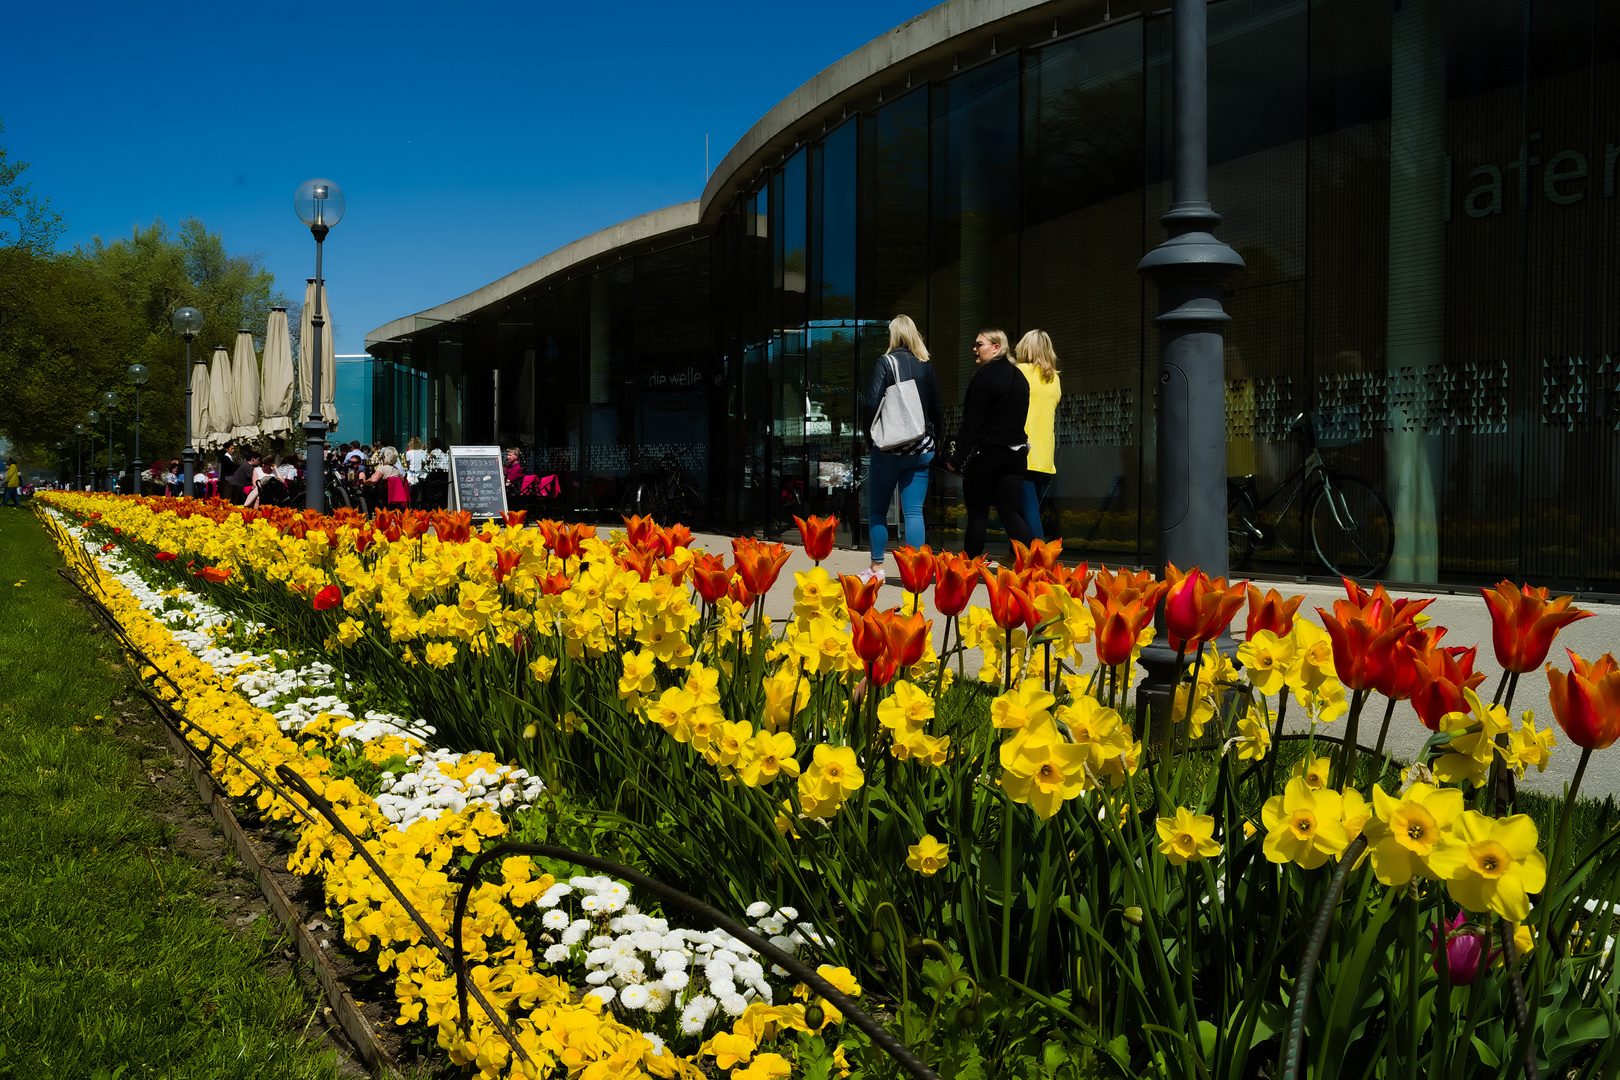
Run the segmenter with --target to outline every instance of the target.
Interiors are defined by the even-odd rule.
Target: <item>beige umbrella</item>
[[[259,425],[263,434],[275,436],[294,430],[293,409],[295,393],[295,375],[290,340],[290,329],[285,308],[277,307],[272,309],[268,321],[263,358],[260,402],[262,417]]]
[[[210,378],[209,417],[211,430],[208,444],[209,448],[222,448],[227,444],[235,424],[232,387],[234,382],[232,375],[230,356],[224,346],[217,346],[213,355]]]
[[[322,314],[325,321],[321,338],[321,414],[329,430],[335,430],[339,424],[335,403],[335,342],[332,319],[324,285],[320,289]],[[309,419],[313,392],[310,384],[313,359],[312,347],[314,342],[313,319],[316,290],[314,279],[306,279],[306,294],[301,320],[299,368],[300,406],[299,423]]]
[[[207,445],[205,440],[210,430],[210,374],[207,364],[198,363],[191,366],[191,426],[193,446],[200,449]]]
[[[234,437],[239,440],[251,440],[259,437],[259,366],[251,331],[244,329],[239,330],[233,359]]]

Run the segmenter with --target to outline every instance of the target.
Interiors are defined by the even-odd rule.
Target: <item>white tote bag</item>
[[[884,359],[888,361],[894,373],[894,382],[887,387],[869,432],[872,445],[888,453],[907,454],[915,453],[927,436],[926,420],[915,380],[901,379],[897,361],[892,354],[885,354]]]

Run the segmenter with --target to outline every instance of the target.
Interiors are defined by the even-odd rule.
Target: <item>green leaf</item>
[[[1495,1068],[1500,1067],[1500,1061],[1496,1054],[1476,1035],[1472,1035],[1471,1041],[1482,1063],[1488,1067]]]

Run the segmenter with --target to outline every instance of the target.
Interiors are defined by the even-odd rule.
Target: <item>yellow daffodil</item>
[[[1404,886],[1414,875],[1437,876],[1430,871],[1428,861],[1432,853],[1445,844],[1447,834],[1462,813],[1464,804],[1462,792],[1454,788],[1438,788],[1419,781],[1412,785],[1403,798],[1397,799],[1385,793],[1380,786],[1373,789],[1374,818],[1367,822],[1365,831],[1369,841],[1374,874],[1380,882],[1392,886]]]
[[[1020,729],[1032,722],[1038,723],[1051,721],[1050,710],[1057,698],[1033,680],[1026,680],[1010,691],[993,699],[990,708],[991,721],[996,727],[1004,729]]]
[[[1015,802],[1028,803],[1041,819],[1050,819],[1064,802],[1079,795],[1086,785],[1085,766],[1090,753],[1086,748],[1064,741],[1051,721],[1024,726],[1003,742],[999,754],[1003,770],[1001,781],[1003,788]]]
[[[774,730],[781,730],[791,725],[794,717],[806,707],[811,695],[811,682],[801,674],[795,665],[788,665],[765,679],[763,684],[765,701],[764,724]]]
[[[1530,818],[1523,814],[1494,819],[1472,810],[1464,810],[1454,825],[1455,840],[1431,852],[1427,860],[1434,875],[1445,879],[1451,897],[1468,910],[1480,913],[1490,911],[1507,920],[1522,922],[1530,912],[1528,894],[1541,891],[1546,881],[1546,861],[1538,849],[1538,832]]]
[[[948,847],[930,834],[925,834],[918,843],[909,846],[907,864],[909,868],[920,873],[924,876],[931,876],[945,867],[949,860]]]
[[[1285,688],[1287,672],[1294,665],[1295,640],[1292,634],[1281,638],[1271,631],[1259,630],[1238,648],[1238,657],[1255,690],[1266,697],[1273,697]]]
[[[537,683],[548,683],[557,669],[557,662],[554,658],[541,656],[537,658],[528,665],[529,674]]]
[[[1195,815],[1185,807],[1178,807],[1174,816],[1157,818],[1157,830],[1160,840],[1158,850],[1174,865],[1181,865],[1189,861],[1196,861],[1218,855],[1222,846],[1212,838],[1216,822],[1211,815]]]
[[[1263,849],[1268,860],[1277,863],[1293,862],[1305,869],[1314,869],[1341,853],[1349,843],[1341,819],[1342,802],[1339,793],[1328,789],[1313,789],[1307,786],[1305,780],[1297,776],[1289,780],[1283,795],[1271,797],[1263,807],[1262,820],[1268,832]]]
[[[799,775],[799,764],[794,756],[796,747],[793,735],[787,731],[775,734],[760,732],[742,753],[740,774],[745,784],[752,787],[771,782],[782,772],[793,778]]]
[[[1331,766],[1331,759],[1327,757],[1304,758],[1294,765],[1291,774],[1293,778],[1301,779],[1308,788],[1321,789],[1326,787]]]
[[[1246,715],[1239,721],[1238,728],[1240,737],[1237,744],[1239,759],[1259,761],[1266,757],[1271,743],[1271,733],[1262,718],[1252,715]]]

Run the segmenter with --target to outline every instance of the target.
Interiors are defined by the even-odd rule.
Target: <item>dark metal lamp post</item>
[[[322,255],[324,241],[331,227],[340,222],[345,210],[345,199],[339,186],[329,180],[317,178],[304,182],[295,193],[295,210],[300,220],[309,227],[316,242],[316,267],[310,350],[311,364],[309,384],[311,388],[310,416],[303,426],[306,436],[306,508],[324,513],[324,464],[326,423],[321,415],[322,387],[322,347],[325,318],[321,306],[324,283],[322,276]]]
[[[186,363],[183,375],[185,379],[185,426],[186,436],[182,454],[183,467],[182,488],[183,495],[188,498],[193,496],[196,450],[193,444],[194,434],[191,429],[193,369],[191,365],[191,343],[203,325],[203,316],[196,308],[182,307],[173,312],[172,327],[184,338],[186,345]]]
[[[91,409],[86,412],[86,436],[89,452],[89,460],[86,475],[89,482],[89,489],[93,491],[97,490],[96,484],[97,474],[94,449],[94,441],[96,434],[96,428],[102,416],[97,410]]]
[[[126,373],[129,381],[135,388],[134,458],[131,465],[132,483],[132,492],[137,495],[141,495],[141,474],[143,465],[140,452],[140,389],[148,381],[149,375],[148,369],[143,365],[138,363],[130,366]]]
[[[1160,357],[1157,376],[1157,557],[1160,573],[1169,561],[1185,570],[1196,566],[1212,577],[1227,575],[1229,558],[1226,527],[1224,331],[1230,318],[1223,309],[1224,284],[1244,268],[1242,257],[1212,234],[1221,219],[1210,206],[1208,180],[1208,97],[1207,0],[1172,0],[1173,165],[1172,203],[1160,221],[1169,235],[1141,260],[1137,269],[1159,288]],[[1154,733],[1167,733],[1170,690],[1179,674],[1159,607],[1156,639],[1141,653]]]
[[[101,399],[103,407],[106,411],[108,428],[107,449],[108,458],[107,469],[107,491],[112,492],[116,491],[116,470],[114,462],[112,437],[113,433],[113,421],[112,412],[117,406],[119,402],[118,394],[111,390],[103,392]]]
[[[56,466],[58,471],[57,478],[57,483],[61,482],[65,465],[64,461],[65,455],[65,441],[57,441],[54,445],[57,455]]]
[[[86,424],[76,424],[74,429],[75,439],[75,491],[83,491],[83,445],[82,441],[87,431]]]

